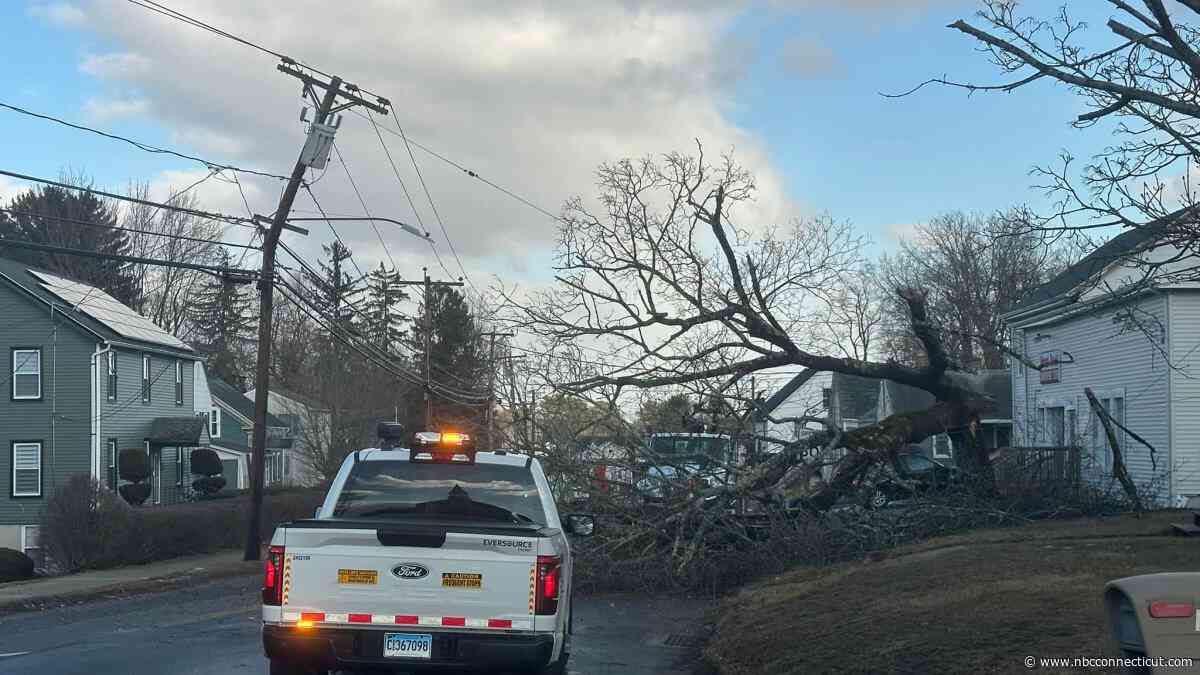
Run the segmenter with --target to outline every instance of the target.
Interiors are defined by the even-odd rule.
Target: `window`
[[[1099,416],[1093,413],[1091,426],[1093,455],[1096,459],[1100,468],[1107,472],[1112,470],[1112,449]],[[1112,397],[1108,398],[1100,398],[1101,407],[1105,409],[1117,424],[1125,426],[1125,402],[1123,397]],[[1119,446],[1124,450],[1124,431],[1115,425],[1114,432]]]
[[[405,460],[360,461],[350,470],[333,511],[334,517],[354,517],[383,519],[387,521],[409,517],[428,518],[425,514],[439,509],[448,500],[461,501],[468,517],[472,514],[495,517],[510,512],[533,523],[546,523],[546,515],[538,496],[538,489],[530,470],[521,466],[478,463],[453,467],[453,481],[447,481],[448,466],[431,463],[415,463]]]
[[[285,482],[290,478],[291,470],[290,453],[285,450],[282,452],[283,462],[283,467],[282,472]]]
[[[11,497],[40,497],[42,493],[42,445],[41,441],[14,442],[11,447],[12,475]]]
[[[176,360],[175,365],[175,404],[180,407],[183,403],[184,398],[183,391],[183,362],[180,360]]]
[[[921,473],[931,471],[936,467],[931,460],[922,455],[913,454],[900,455],[899,459],[904,469],[911,473]]]
[[[42,396],[41,365],[41,348],[14,348],[11,352],[12,393],[12,400],[40,400]]]
[[[1040,358],[1040,384],[1058,383],[1061,379],[1061,373],[1060,352],[1056,350],[1042,352]]]
[[[1047,407],[1038,409],[1038,437],[1042,446],[1049,447],[1063,447],[1066,438],[1065,427],[1066,414],[1063,406]]]
[[[825,387],[822,391],[822,405],[826,411],[831,411],[833,406],[832,405],[833,396],[832,395],[832,387]]]
[[[21,540],[22,552],[35,562],[35,567],[44,567],[44,558],[40,544],[40,530],[38,525],[23,525],[21,528]]]
[[[106,396],[109,401],[115,401],[117,397],[117,354],[111,350],[107,353]]]
[[[221,412],[219,408],[215,406],[210,409],[208,420],[209,424],[209,437],[215,439],[221,437]]]
[[[185,448],[180,447],[176,449],[176,479],[175,483],[177,487],[182,487],[184,482],[185,472],[184,460],[185,454]]]
[[[109,438],[107,442],[107,485],[109,489],[113,490],[117,489],[119,476],[117,470],[118,442],[118,438]]]
[[[150,378],[151,364],[151,357],[147,354],[142,354],[142,399],[143,403],[149,403],[151,400],[151,382]]]
[[[952,441],[948,434],[943,433],[933,437],[933,457],[939,459],[948,459],[953,457],[953,448]]]
[[[145,451],[149,462],[151,474],[150,478],[151,482],[151,502],[155,504],[161,504],[161,482],[162,476],[161,455],[161,451],[151,451],[150,440],[145,440],[144,445]]]

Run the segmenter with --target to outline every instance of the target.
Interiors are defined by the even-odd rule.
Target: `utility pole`
[[[426,430],[432,430],[433,423],[432,416],[431,358],[432,326],[431,287],[460,287],[464,285],[462,279],[453,282],[443,281],[431,281],[426,268],[422,268],[423,274],[423,281],[398,281],[398,285],[423,285],[424,323],[424,391],[425,413],[424,418]]]
[[[271,225],[263,230],[262,263],[258,285],[260,293],[260,307],[255,387],[251,472],[251,509],[243,560],[258,560],[260,555],[263,482],[266,447],[266,421],[268,404],[270,355],[276,251],[283,228],[299,230],[286,224],[293,204],[308,167],[321,168],[325,166],[338,123],[331,117],[342,110],[360,105],[386,116],[389,103],[383,98],[373,103],[358,96],[359,89],[335,76],[326,81],[307,73],[294,61],[285,57],[277,69],[302,81],[304,94],[316,105],[314,118],[307,139],[272,218],[256,217],[256,221],[269,221]],[[337,104],[340,96],[345,102]]]
[[[494,410],[496,401],[495,392],[495,378],[496,364],[495,349],[497,337],[513,337],[514,333],[493,331],[481,333],[481,336],[489,336],[489,370],[488,405],[485,412],[487,450],[494,449]]]

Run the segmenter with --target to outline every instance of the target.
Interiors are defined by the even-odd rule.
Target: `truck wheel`
[[[548,664],[537,671],[537,675],[566,675],[567,671],[567,663],[569,659],[569,652],[563,651],[555,662]]]
[[[328,671],[292,662],[279,659],[270,659],[269,664],[269,675],[327,675]]]

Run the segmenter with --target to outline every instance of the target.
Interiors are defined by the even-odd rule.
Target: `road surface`
[[[260,580],[255,575],[205,583],[193,588],[0,617],[0,673],[78,675],[167,673],[183,675],[259,674],[268,672],[261,650],[257,598]],[[578,597],[573,651],[569,671],[579,675],[687,673],[695,650],[687,646],[695,636],[705,605],[701,601],[671,597],[650,598],[637,595]]]

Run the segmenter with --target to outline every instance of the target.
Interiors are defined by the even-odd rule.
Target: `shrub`
[[[201,493],[206,496],[210,496],[220,491],[226,484],[225,478],[221,476],[207,476],[193,481],[192,486],[195,491]]]
[[[217,453],[209,448],[197,448],[192,450],[190,456],[192,473],[198,475],[210,477],[219,475],[223,473],[223,466]]]
[[[123,480],[135,483],[139,483],[146,480],[152,474],[148,456],[144,448],[126,448],[119,451],[119,477]]]
[[[139,506],[144,503],[151,493],[152,489],[148,483],[130,483],[119,487],[118,492],[130,505]]]
[[[34,562],[27,556],[21,552],[12,549],[0,548],[0,583],[28,579],[33,576]]]
[[[69,573],[80,569],[109,567],[120,563],[123,553],[121,548],[131,534],[133,511],[114,494],[86,474],[74,474],[48,499],[42,514],[40,534],[43,549],[56,568]]]

